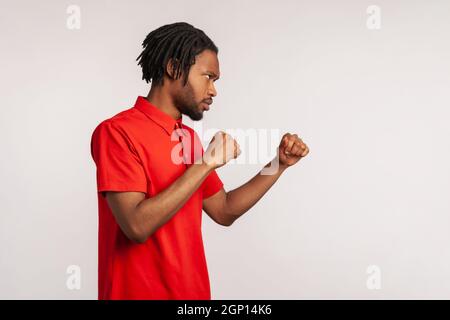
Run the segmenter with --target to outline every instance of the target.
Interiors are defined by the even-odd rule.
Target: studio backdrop
[[[204,31],[219,48],[220,80],[216,82],[217,96],[211,109],[196,123],[184,116],[183,120],[197,131],[205,147],[214,133],[222,129],[235,137],[243,149],[240,158],[216,171],[229,191],[253,177],[275,154],[277,142],[285,132],[297,133],[309,146],[310,154],[285,172],[259,203],[229,227],[217,225],[204,212],[202,228],[213,299],[385,299],[450,298],[450,141],[450,41],[450,1],[347,1],[197,1],[0,1],[0,88],[0,137],[2,153],[0,171],[0,299],[97,299],[98,216],[95,167],[90,152],[90,138],[97,123],[133,106],[138,95],[147,95],[149,88],[136,61],[143,40],[149,32],[164,24],[185,21]]]

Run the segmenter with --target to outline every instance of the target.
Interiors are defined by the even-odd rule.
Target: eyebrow
[[[214,72],[210,71],[206,71],[206,73],[209,73],[213,75],[216,79],[216,80],[220,79]]]

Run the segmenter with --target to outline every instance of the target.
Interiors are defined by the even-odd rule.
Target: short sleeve
[[[207,198],[217,193],[223,187],[223,183],[219,177],[215,170],[213,170],[204,181],[203,190],[203,198]]]
[[[117,191],[121,192],[130,191],[134,191],[147,193],[147,181],[142,162],[132,144],[123,129],[116,128],[112,122],[105,121],[97,126],[92,135],[91,142],[91,154],[96,165],[97,187],[97,192],[110,191]]]

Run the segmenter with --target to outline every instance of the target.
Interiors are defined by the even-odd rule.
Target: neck
[[[160,87],[153,88],[153,85],[150,91],[146,98],[149,102],[162,111],[170,116],[174,119],[177,120],[181,118],[181,113],[176,107],[170,95],[164,90]]]

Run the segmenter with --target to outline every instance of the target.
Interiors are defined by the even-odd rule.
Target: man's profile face
[[[195,64],[191,66],[186,86],[183,86],[183,77],[181,77],[177,80],[174,92],[174,101],[175,105],[180,112],[188,116],[195,121],[201,120],[203,117],[203,112],[208,109],[213,97],[217,95],[214,83],[220,76],[219,64],[217,54],[210,50],[205,50],[196,56]]]

